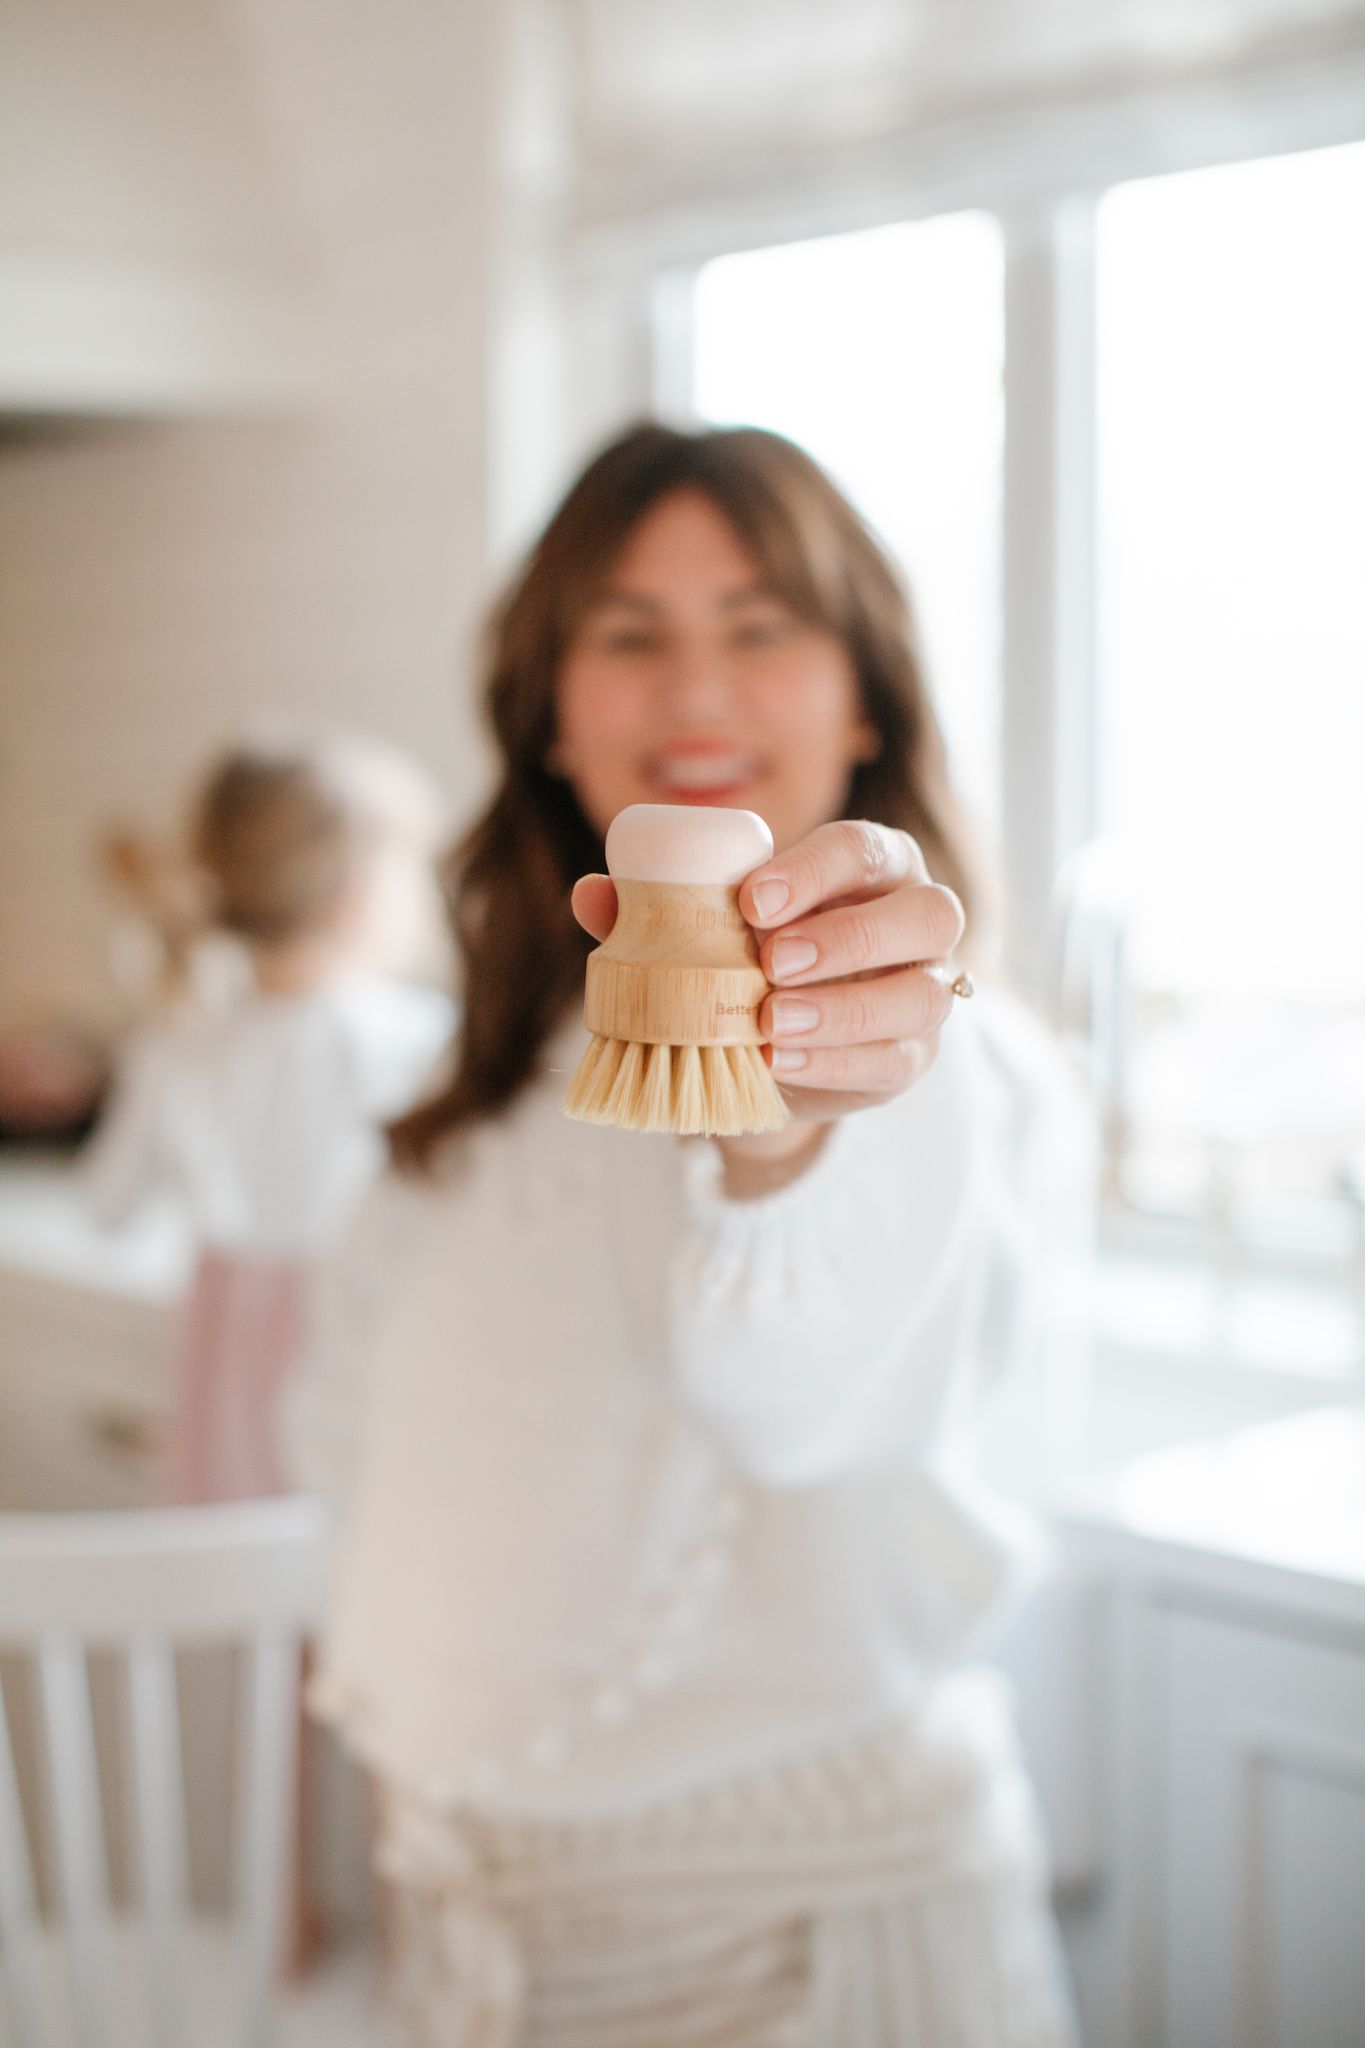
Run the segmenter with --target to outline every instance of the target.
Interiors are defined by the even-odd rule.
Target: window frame
[[[692,422],[692,290],[697,271],[714,257],[969,209],[989,212],[1000,222],[1005,266],[1005,436],[1001,531],[1001,858],[1008,884],[1005,962],[1019,989],[1052,1012],[1058,997],[1055,883],[1069,855],[1093,837],[1098,821],[1095,228],[1100,197],[1114,184],[1365,141],[1365,45],[1279,66],[1234,66],[1123,93],[1016,111],[844,148],[832,167],[814,146],[760,162],[722,193],[671,188],[666,174],[588,181],[560,243],[562,413],[559,464],[565,475],[633,413]],[[1163,1365],[1224,1385],[1233,1408],[1277,1383],[1292,1402],[1345,1390],[1300,1368],[1230,1370],[1214,1359],[1145,1358],[1144,1377]],[[1178,1256],[1198,1262],[1209,1255],[1199,1224],[1179,1233]]]
[[[1004,960],[1018,987],[1045,1006],[1053,1003],[1053,884],[1067,856],[1093,836],[1097,823],[1095,219],[1102,192],[1126,181],[1365,140],[1365,49],[1288,66],[1209,73],[1147,88],[880,139],[842,153],[835,176],[814,147],[769,158],[722,196],[690,194],[644,179],[645,201],[625,183],[594,185],[569,227],[563,281],[572,308],[564,388],[576,395],[565,428],[565,467],[636,411],[691,422],[693,281],[705,262],[742,251],[966,210],[984,210],[1000,222],[1005,264],[1005,434],[1001,537],[1001,856],[1009,884]]]

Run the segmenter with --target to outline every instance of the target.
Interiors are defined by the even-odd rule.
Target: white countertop
[[[1055,1504],[1056,1519],[1069,1547],[1081,1560],[1150,1584],[1162,1582],[1316,1613],[1323,1618],[1365,1627],[1365,1402],[1311,1408],[1211,1440],[1173,1445],[1105,1474],[1065,1484]]]
[[[19,1153],[0,1159],[0,1274],[37,1276],[95,1292],[168,1305],[181,1298],[187,1283],[192,1253],[186,1220],[170,1205],[151,1206],[121,1230],[105,1230],[93,1218],[82,1196],[78,1162],[66,1155]]]

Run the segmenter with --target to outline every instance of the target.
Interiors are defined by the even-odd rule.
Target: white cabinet
[[[1159,1620],[1156,1794],[1161,1817],[1156,1846],[1165,2048],[1362,2048],[1365,2043],[1365,1641],[1332,1643],[1174,1608]]]
[[[103,1231],[92,1220],[70,1161],[30,1154],[0,1165],[0,1511],[121,1509],[147,1505],[153,1496],[159,1446],[172,1400],[173,1355],[178,1309],[189,1279],[191,1252],[184,1220],[170,1210],[152,1210],[117,1234]]]
[[[1090,2048],[1365,2048],[1365,1409],[1358,1404],[1315,1410],[1218,1439],[1175,1446],[1075,1491],[1062,1519],[1072,1560],[1100,1589],[1110,1623],[1103,1637],[1107,1802],[1086,1954],[1093,2009],[1085,2015]]]
[[[51,1276],[0,1269],[0,1511],[128,1508],[150,1504],[158,1450],[170,1405],[174,1315],[168,1305],[78,1288]]]

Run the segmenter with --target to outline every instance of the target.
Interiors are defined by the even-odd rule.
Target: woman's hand
[[[760,961],[774,989],[760,1009],[759,1025],[771,1047],[770,1062],[794,1117],[823,1120],[887,1100],[917,1081],[936,1057],[939,1029],[953,1005],[949,957],[964,933],[963,909],[953,892],[931,881],[918,844],[905,832],[867,821],[825,824],[749,875],[739,889],[739,906],[759,937]]]
[[[783,1132],[717,1141],[726,1157],[730,1193],[759,1194],[799,1174],[815,1155],[825,1126],[837,1116],[885,1101],[910,1086],[932,1065],[940,1028],[953,1004],[951,956],[965,929],[962,908],[952,891],[932,883],[918,845],[908,833],[870,822],[841,821],[822,826],[746,877],[739,891],[739,908],[756,931],[763,969],[775,987],[760,1009],[759,1024],[770,1046],[769,1059],[794,1121]],[[616,912],[615,887],[606,876],[588,876],[575,887],[572,906],[581,924],[599,940],[610,931]]]

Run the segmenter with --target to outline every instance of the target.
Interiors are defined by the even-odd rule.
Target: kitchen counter
[[[0,1274],[39,1278],[96,1293],[170,1307],[182,1295],[190,1273],[191,1247],[187,1224],[171,1204],[149,1206],[136,1220],[115,1231],[104,1229],[91,1215],[81,1195],[79,1160],[55,1153],[14,1152],[0,1158]]]
[[[93,1219],[83,1199],[78,1162],[66,1155],[24,1152],[0,1158],[0,1510],[136,1508],[155,1498],[157,1453],[171,1405],[176,1312],[190,1277],[191,1243],[185,1220],[170,1207],[149,1207],[126,1228],[107,1232]]]
[[[1083,1568],[1130,1581],[1177,1583],[1185,1589],[1272,1606],[1365,1630],[1365,1402],[1319,1407],[1238,1430],[1214,1440],[1173,1445],[1108,1473],[1063,1485],[1054,1517],[1066,1549]]]

